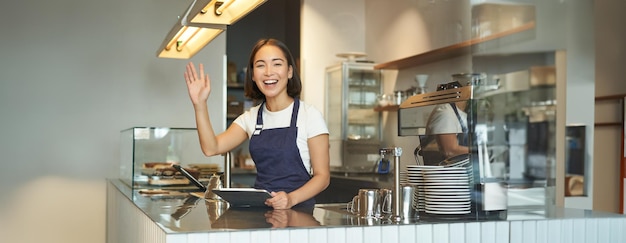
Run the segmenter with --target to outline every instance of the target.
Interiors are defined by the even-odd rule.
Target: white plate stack
[[[424,192],[424,202],[425,212],[430,214],[451,215],[456,215],[469,214],[471,210],[470,179],[467,168],[461,167],[441,167],[437,168],[426,168],[422,170],[423,177],[422,185]]]
[[[411,165],[407,165],[406,181],[405,183],[416,186],[417,188],[416,193],[414,196],[417,203],[416,208],[419,212],[425,212],[426,208],[425,199],[426,201],[424,186],[424,180],[423,171],[436,168],[443,168],[443,166],[431,166]]]

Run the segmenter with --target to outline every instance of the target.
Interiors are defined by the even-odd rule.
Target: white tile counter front
[[[506,220],[482,221],[471,220],[449,221],[417,221],[404,224],[369,224],[348,215],[337,217],[338,213],[326,208],[322,205],[315,208],[312,214],[315,224],[274,228],[257,214],[251,212],[250,217],[238,217],[219,223],[226,227],[217,228],[213,227],[224,214],[212,215],[212,209],[204,204],[188,204],[182,199],[150,199],[137,194],[124,184],[112,179],[107,185],[107,242],[158,243],[235,242],[239,243],[282,242],[327,242],[331,243],[374,242],[474,243],[510,242],[515,243],[568,242],[592,243],[617,242],[626,242],[626,216],[586,210],[556,208],[545,211],[549,214],[530,212],[509,212]]]

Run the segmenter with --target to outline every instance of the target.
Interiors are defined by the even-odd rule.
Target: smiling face
[[[287,85],[293,74],[293,69],[288,63],[287,58],[281,50],[281,49],[276,46],[270,45],[262,46],[255,55],[252,65],[253,70],[252,79],[261,92],[265,95],[266,99],[279,96],[280,95],[287,95]]]

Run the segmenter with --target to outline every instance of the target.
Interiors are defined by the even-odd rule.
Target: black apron
[[[256,128],[250,140],[249,148],[250,154],[255,164],[257,171],[257,175],[254,188],[264,189],[275,192],[282,191],[289,193],[299,188],[309,181],[311,177],[304,166],[297,144],[297,134],[298,130],[296,126],[297,117],[300,103],[298,99],[294,99],[291,121],[289,127],[262,130],[263,122],[262,115],[265,103],[264,101],[258,109]],[[297,205],[298,206],[313,207],[316,201],[312,198]]]

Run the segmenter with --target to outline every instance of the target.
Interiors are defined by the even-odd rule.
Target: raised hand
[[[204,73],[204,69],[203,64],[199,64],[199,76],[194,65],[192,62],[189,62],[186,67],[186,72],[185,70],[184,76],[188,89],[189,95],[193,105],[206,104],[210,91],[210,82],[209,75]]]

